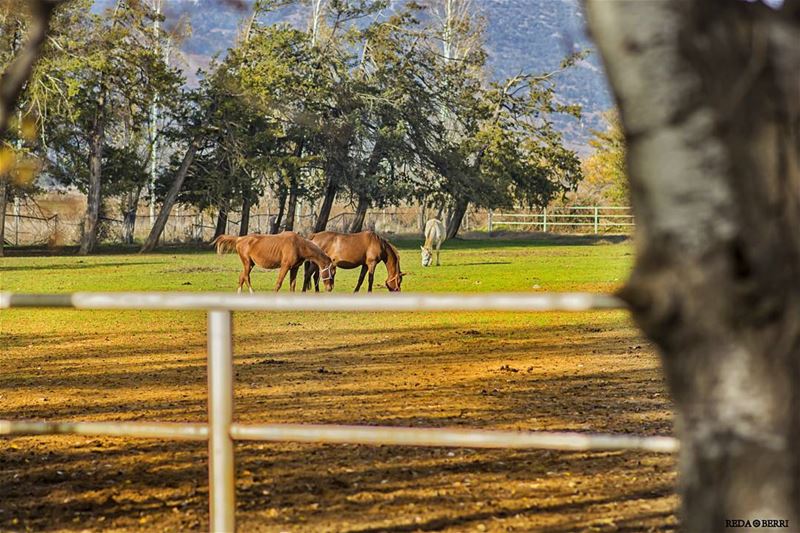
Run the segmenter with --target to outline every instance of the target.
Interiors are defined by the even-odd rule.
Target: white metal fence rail
[[[487,215],[487,231],[490,233],[502,227],[512,228],[520,227],[524,230],[530,230],[537,229],[544,232],[561,229],[568,229],[579,230],[583,228],[591,228],[595,235],[605,230],[626,231],[635,226],[630,207],[576,206],[545,209],[539,212],[525,213],[506,213],[489,211]]]
[[[522,432],[436,428],[404,428],[400,427],[278,424],[250,425],[233,423],[234,406],[231,311],[511,311],[515,312],[608,310],[623,308],[622,302],[612,296],[582,293],[454,295],[448,294],[319,295],[313,294],[274,294],[240,295],[213,293],[114,293],[21,294],[0,292],[0,309],[17,308],[59,307],[85,309],[205,310],[208,314],[208,423],[25,421],[0,420],[0,435],[45,435],[60,434],[200,440],[209,442],[209,488],[210,530],[217,532],[232,532],[235,528],[234,440],[243,440],[424,446],[572,450],[633,450],[662,453],[675,453],[678,443],[673,437],[545,432]]]

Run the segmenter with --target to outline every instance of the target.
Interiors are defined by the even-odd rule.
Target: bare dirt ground
[[[353,316],[346,322],[329,315],[236,314],[236,419],[246,422],[307,422],[472,427],[494,429],[558,430],[672,434],[671,411],[654,353],[619,314],[551,315],[543,319],[486,313],[479,315],[407,315]],[[670,531],[677,528],[674,456],[638,453],[589,453],[249,443],[237,445],[237,518],[240,531],[387,532],[416,531]],[[87,331],[71,331],[60,322],[67,312],[49,312],[50,332],[5,334],[0,373],[0,418],[53,418],[83,420],[123,420],[204,421],[206,392],[204,316],[132,312],[123,324],[111,314],[85,312]],[[205,444],[112,438],[28,437],[0,441],[0,531],[194,531],[208,528]],[[20,312],[13,319],[24,321],[27,314]]]

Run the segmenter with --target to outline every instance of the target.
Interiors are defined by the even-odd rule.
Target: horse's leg
[[[304,261],[304,280],[302,290],[302,292],[306,292],[307,290],[311,288],[311,278],[313,273],[311,267],[312,263],[309,261]]]
[[[246,267],[245,265],[245,278],[250,294],[251,294],[255,293],[252,287],[250,275],[254,264],[252,261],[249,261],[247,265]]]
[[[239,277],[239,281],[237,289],[237,293],[241,293],[243,285],[247,280],[249,276],[251,260],[247,257],[241,253],[239,253],[240,259],[243,265],[243,270]]]
[[[290,290],[291,292],[295,292],[296,288],[296,280],[299,268],[299,264],[297,267],[291,269],[290,272]]]
[[[355,288],[354,292],[358,292],[360,289],[362,285],[365,278],[367,272],[367,268],[366,264],[361,266],[361,270],[357,284]]]
[[[436,266],[440,266],[440,254],[441,242],[440,240],[437,244],[436,251]]]
[[[315,288],[315,292],[320,292],[319,286],[320,276],[320,270],[318,266],[314,264],[313,271],[313,275]]]
[[[289,266],[281,266],[275,286],[274,290],[277,292],[279,291],[281,287],[286,275],[289,271]]]
[[[376,261],[368,265],[368,292],[372,292],[374,277],[374,272],[378,262]]]

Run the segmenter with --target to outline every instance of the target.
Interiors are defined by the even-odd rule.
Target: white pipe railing
[[[451,294],[447,293],[428,294],[414,293],[352,294],[330,293],[323,294],[309,293],[290,294],[264,293],[249,294],[166,292],[80,292],[68,294],[29,294],[0,292],[0,308],[41,307],[70,307],[80,309],[206,310],[253,311],[390,311],[394,312],[441,311],[502,311],[525,312],[548,311],[581,311],[624,308],[623,302],[612,295],[584,293],[521,293]]]
[[[675,453],[680,445],[673,437],[552,432],[531,432],[368,426],[274,424],[252,425],[233,423],[233,373],[231,311],[510,311],[515,312],[607,310],[624,308],[623,302],[614,296],[583,293],[496,294],[383,294],[355,295],[333,294],[275,294],[239,295],[227,293],[110,293],[24,294],[0,292],[0,308],[62,307],[92,309],[202,310],[208,311],[208,424],[186,423],[35,421],[0,420],[0,436],[63,434],[197,440],[208,440],[210,530],[230,533],[235,527],[234,440],[417,446],[570,450],[631,450],[660,453]]]
[[[561,212],[553,213],[544,208],[540,213],[506,213],[489,211],[487,218],[487,228],[490,233],[500,226],[540,226],[543,232],[548,232],[548,227],[563,226],[585,227],[589,226],[593,228],[593,233],[598,234],[600,229],[612,228],[635,227],[634,216],[630,214],[610,214],[605,211],[632,211],[629,207],[614,206],[610,207],[592,206],[557,207]]]

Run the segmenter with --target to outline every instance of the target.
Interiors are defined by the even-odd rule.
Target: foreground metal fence
[[[274,424],[255,425],[234,423],[232,336],[231,320],[233,311],[346,311],[350,312],[457,311],[510,311],[514,312],[611,310],[623,308],[622,302],[612,296],[582,293],[453,295],[449,294],[385,294],[381,295],[299,294],[284,295],[274,294],[240,295],[213,293],[142,293],[123,293],[21,294],[0,292],[0,308],[26,308],[59,307],[81,309],[203,310],[208,312],[208,423],[22,421],[0,420],[0,435],[49,435],[58,434],[200,440],[209,442],[209,484],[210,530],[217,532],[232,532],[235,528],[234,440],[240,440],[482,448],[540,449],[594,451],[605,450],[633,450],[674,454],[679,444],[673,437],[550,432],[530,432],[365,426]]]

